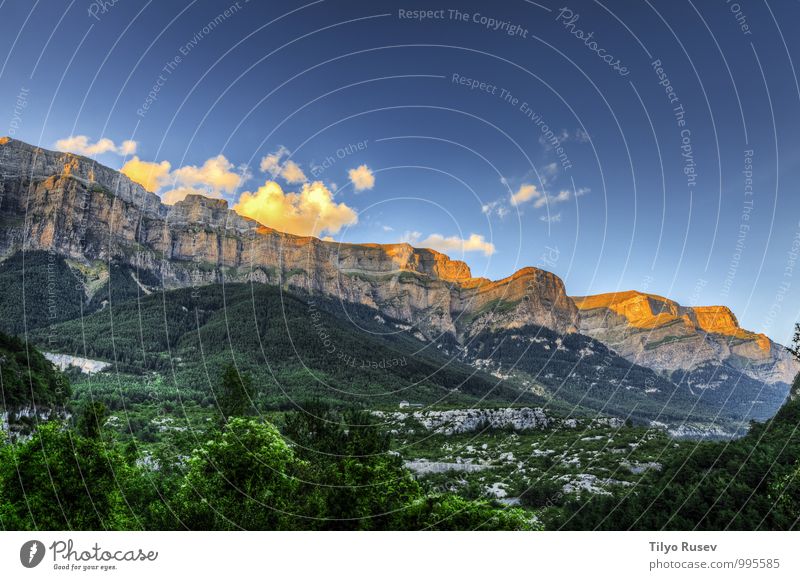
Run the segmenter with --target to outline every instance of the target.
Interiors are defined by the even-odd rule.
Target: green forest
[[[69,420],[55,419],[34,424],[31,437],[0,445],[0,527],[7,530],[219,530],[258,529],[262,530],[479,529],[528,530],[539,527],[532,515],[520,509],[503,509],[487,501],[467,500],[453,494],[427,494],[390,448],[390,438],[375,424],[373,416],[360,410],[336,411],[323,402],[308,403],[304,411],[287,414],[281,428],[252,414],[252,382],[229,366],[220,378],[218,393],[220,414],[204,428],[178,435],[155,455],[143,453],[136,439],[121,441],[105,428],[110,412],[101,401],[86,401]],[[50,365],[40,365],[29,375],[27,368],[3,365],[3,384],[15,387],[10,393],[19,396],[20,384],[35,380],[38,404],[64,403],[63,399],[45,398],[39,390],[66,384],[67,379]],[[23,342],[3,335],[0,344],[2,360],[26,356]],[[44,360],[38,352],[31,350],[34,363]]]

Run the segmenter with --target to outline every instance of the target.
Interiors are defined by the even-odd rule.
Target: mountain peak
[[[742,329],[732,311],[727,306],[683,306],[675,301],[657,295],[635,291],[625,291],[590,296],[572,297],[580,313],[580,331],[611,346],[623,356],[634,362],[662,371],[691,370],[722,361],[751,377],[769,383],[778,382],[790,384],[799,367],[781,346],[773,343],[767,336]]]

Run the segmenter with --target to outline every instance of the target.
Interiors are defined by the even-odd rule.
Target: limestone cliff
[[[288,289],[322,294],[374,307],[387,315],[416,326],[429,340],[444,332],[463,337],[484,328],[543,325],[565,334],[577,328],[577,309],[566,294],[563,283],[556,275],[528,267],[499,282],[473,277],[467,264],[430,249],[414,248],[407,244],[343,244],[281,233],[230,211],[225,201],[192,195],[172,206],[161,205],[159,197],[124,176],[85,157],[45,150],[5,137],[0,142],[0,256],[4,257],[22,249],[54,251],[81,263],[116,260],[153,273],[166,289],[229,281],[252,281],[282,285]]]
[[[580,312],[579,332],[602,341],[629,360],[660,371],[691,371],[704,365],[724,363],[750,377],[770,384],[777,383],[791,384],[800,366],[783,347],[772,342],[767,336],[742,329],[733,313],[725,306],[686,307],[664,297],[633,291],[572,298]]]

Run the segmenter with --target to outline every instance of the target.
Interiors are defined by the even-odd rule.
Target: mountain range
[[[191,195],[171,206],[124,175],[85,157],[42,149],[14,139],[2,138],[0,144],[0,274],[5,291],[3,329],[18,334],[50,327],[50,334],[38,336],[67,350],[78,348],[69,339],[68,321],[113,311],[107,306],[178,291],[182,300],[217,286],[264,285],[279,291],[264,300],[285,294],[305,304],[316,304],[332,317],[329,323],[392,345],[410,356],[423,356],[434,366],[452,366],[498,386],[507,402],[523,401],[530,397],[637,420],[675,425],[691,422],[739,424],[772,416],[783,402],[800,367],[787,350],[764,335],[742,329],[733,313],[724,306],[684,306],[661,296],[634,291],[587,296],[569,296],[562,280],[552,273],[528,266],[499,281],[473,277],[468,265],[436,251],[404,244],[348,244],[283,233],[237,214],[223,200]],[[53,306],[50,285],[59,287],[59,303]],[[414,389],[405,389],[402,398],[413,400]],[[311,315],[300,324],[315,327]]]

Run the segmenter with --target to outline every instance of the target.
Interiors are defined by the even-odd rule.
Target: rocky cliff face
[[[577,309],[566,294],[563,283],[556,275],[528,267],[499,282],[472,277],[468,266],[431,249],[414,248],[409,245],[343,244],[281,233],[230,211],[225,201],[191,195],[173,206],[162,205],[159,198],[124,176],[85,157],[45,150],[5,137],[0,142],[0,257],[22,250],[50,250],[85,264],[114,259],[156,275],[166,289],[221,282],[252,281],[282,285],[288,289],[324,294],[376,308],[387,315],[416,326],[429,340],[444,332],[463,337],[484,328],[542,325],[566,334],[577,329]]]
[[[770,384],[791,384],[800,367],[787,351],[764,335],[750,332],[742,329],[733,313],[725,306],[685,307],[664,297],[632,291],[572,298],[580,312],[579,331],[603,342],[631,361],[661,371],[691,371],[707,365],[723,364],[752,378]]]

